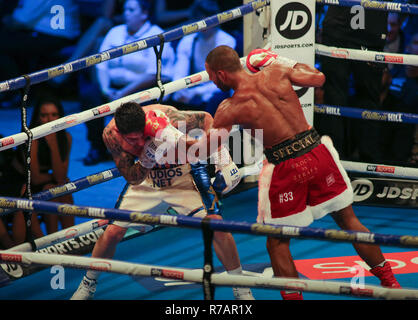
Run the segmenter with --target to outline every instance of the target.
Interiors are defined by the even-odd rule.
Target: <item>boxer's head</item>
[[[115,123],[118,130],[124,139],[130,144],[134,146],[137,145],[143,145],[144,139],[145,113],[142,108],[140,104],[133,102],[122,103],[116,110],[114,120],[115,118]]]
[[[227,91],[231,89],[231,86],[229,82],[229,78],[230,74],[237,72],[243,69],[238,54],[235,50],[228,46],[223,45],[217,47],[210,52],[207,57],[205,63],[205,67],[211,81],[213,81],[216,86],[223,91]]]

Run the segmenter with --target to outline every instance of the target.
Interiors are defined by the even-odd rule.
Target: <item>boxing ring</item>
[[[250,286],[256,299],[280,301],[278,289],[303,290],[305,299],[418,299],[418,216],[414,216],[417,206],[411,209],[392,208],[355,207],[356,214],[373,232],[367,233],[336,230],[329,216],[313,223],[310,228],[266,225],[254,223],[257,207],[257,190],[251,189],[224,198],[224,221],[215,221],[163,213],[156,215],[93,205],[71,205],[47,201],[63,195],[98,187],[120,177],[117,168],[111,168],[77,179],[58,187],[32,195],[27,199],[0,196],[0,215],[6,215],[18,210],[29,212],[34,210],[52,214],[72,215],[88,220],[71,228],[0,252],[0,299],[55,300],[69,299],[81,280],[83,270],[87,269],[103,271],[96,293],[96,299],[185,300],[198,300],[203,298],[232,299],[232,294],[223,287]],[[267,5],[269,1],[254,1],[248,4],[173,30],[66,64],[0,83],[0,92],[25,88],[63,74],[77,71],[116,57],[149,48],[159,46],[193,32],[197,32],[243,16]],[[208,81],[208,76],[205,71],[162,85],[159,76],[161,66],[157,64],[157,86],[79,113],[75,113],[35,128],[0,139],[0,152],[31,141],[57,131],[73,127],[96,118],[111,115],[122,102],[132,101],[142,103],[154,100],[161,100],[164,95]],[[345,277],[340,277],[338,270],[344,264],[334,256],[350,252],[343,260],[358,261],[351,246],[352,242],[380,244],[387,260],[404,262],[409,272],[395,273],[403,289],[382,288],[364,269],[359,278],[352,266],[345,265]],[[265,245],[265,235],[293,237],[292,249],[297,267],[301,275],[300,279],[273,278]],[[212,261],[210,247],[205,241],[207,233],[215,231],[232,231],[236,241],[244,272],[242,276],[227,275],[217,261]],[[129,232],[118,246],[114,260],[88,258],[93,246],[104,230],[110,220],[133,221],[150,225],[142,230]],[[418,124],[418,115],[400,113],[394,118],[392,112],[363,110],[337,106],[315,105],[315,112],[365,119],[372,114],[375,121],[389,121],[401,117],[404,122]],[[341,161],[347,171],[378,176],[418,180],[418,169],[405,167],[389,166],[391,170],[372,171],[368,169],[376,164]],[[344,49],[347,54],[342,58],[366,61],[375,61],[376,54],[395,56],[387,53],[361,52],[350,49]],[[51,288],[54,265],[65,268],[65,288]],[[240,169],[243,176],[256,176],[262,167],[257,163]],[[316,54],[334,56],[337,49],[316,44]],[[400,55],[398,62],[418,66],[418,56]],[[308,266],[321,265],[319,269],[326,270],[327,281],[309,271]],[[418,6],[398,4],[405,12],[418,14]],[[202,295],[202,283],[204,288],[216,288],[214,296]],[[355,5],[360,1],[339,1],[340,5]],[[392,7],[379,7],[374,9],[390,11]],[[322,252],[326,258],[319,258],[314,254]],[[404,268],[399,263],[393,270]],[[174,239],[169,244],[162,239]]]

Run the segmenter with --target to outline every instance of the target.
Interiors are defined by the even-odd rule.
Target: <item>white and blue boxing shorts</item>
[[[189,215],[202,218],[206,216],[206,211],[203,206],[201,197],[199,192],[195,186],[192,175],[190,173],[191,168],[189,164],[166,167],[156,167],[151,170],[146,178],[141,184],[135,185],[128,184],[119,197],[117,207],[119,209],[132,210],[143,213],[163,214],[167,213],[170,209],[181,215]],[[113,224],[125,228],[133,228],[141,230],[153,229],[152,227],[142,224],[125,221],[114,221]]]

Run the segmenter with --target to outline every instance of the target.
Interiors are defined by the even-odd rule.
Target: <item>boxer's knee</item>
[[[125,234],[127,229],[119,226],[113,225],[107,225],[106,229],[101,238],[101,242],[105,245],[108,245],[118,243],[122,240]]]

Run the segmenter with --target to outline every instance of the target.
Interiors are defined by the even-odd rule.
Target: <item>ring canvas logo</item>
[[[308,7],[301,3],[295,2],[291,2],[281,7],[277,13],[275,20],[275,24],[278,31],[282,36],[288,39],[295,39],[300,38],[306,34],[310,29],[312,25],[312,15]]]

